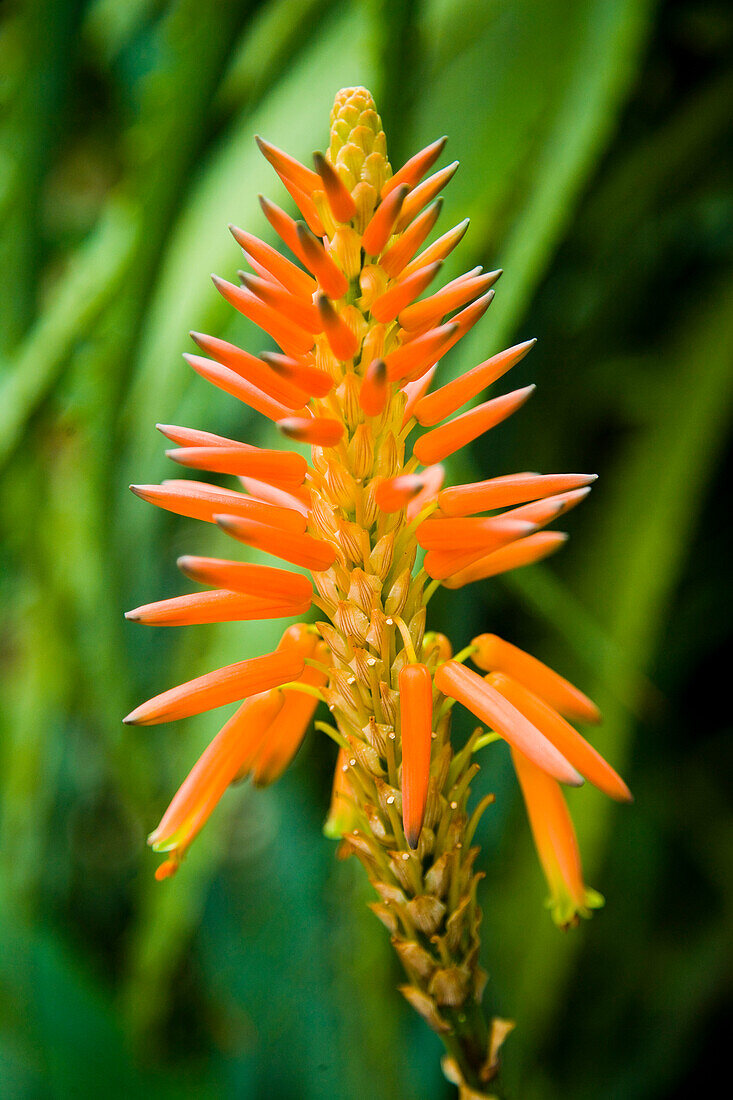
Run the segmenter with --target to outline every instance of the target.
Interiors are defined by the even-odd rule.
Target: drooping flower
[[[214,278],[222,297],[273,339],[280,349],[257,355],[215,337],[192,333],[200,353],[184,356],[199,375],[277,425],[283,437],[311,445],[310,462],[288,448],[262,447],[188,427],[159,425],[179,466],[237,479],[225,488],[192,478],[132,487],[141,498],[176,513],[216,524],[225,536],[299,569],[227,559],[184,556],[177,563],[187,578],[209,589],[145,605],[127,617],[157,626],[305,616],[313,605],[320,614],[317,622],[291,624],[274,652],[228,665],[164,692],[133,710],[125,722],[141,725],[168,721],[237,702],[238,708],[193,767],[149,841],[165,858],[157,877],[171,875],[230,784],[249,775],[258,786],[277,780],[298,750],[320,700],[328,704],[334,724],[318,723],[340,745],[326,834],[342,838],[340,853],[359,856],[379,896],[371,907],[387,927],[408,976],[403,994],[450,1046],[446,1073],[474,1096],[494,1077],[505,1022],[486,1024],[479,1006],[486,977],[478,962],[477,852],[471,838],[490,797],[468,812],[474,753],[495,736],[509,743],[557,921],[566,927],[599,902],[583,882],[575,836],[559,785],[590,781],[618,801],[631,798],[621,778],[567,721],[597,722],[599,714],[589,699],[552,670],[495,635],[481,635],[455,657],[446,635],[425,633],[427,603],[438,584],[453,589],[539,560],[560,547],[565,535],[541,529],[586,497],[593,475],[518,474],[444,488],[443,461],[515,413],[535,390],[530,385],[465,408],[525,357],[535,341],[526,341],[491,357],[452,382],[430,389],[442,359],[488,310],[501,272],[474,269],[434,290],[441,266],[466,233],[466,221],[426,245],[442,207],[439,195],[458,165],[432,171],[446,144],[441,138],[392,173],[379,115],[367,90],[353,87],[336,95],[328,151],[315,154],[313,170],[261,139],[257,141],[301,215],[296,219],[268,199],[261,199],[264,215],[292,258],[243,229],[231,228],[249,266],[238,285]],[[457,700],[493,731],[454,753],[450,738],[451,705]],[[469,656],[485,676],[464,666]]]

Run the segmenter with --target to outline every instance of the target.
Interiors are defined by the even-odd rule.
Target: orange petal
[[[190,336],[206,354],[223,366],[233,371],[276,401],[293,410],[302,410],[308,400],[308,395],[298,388],[279,377],[265,362],[234,345],[217,338],[191,331]]]
[[[536,387],[531,385],[485,402],[422,436],[414,443],[413,452],[420,462],[427,465],[443,460],[494,427],[520,408],[532,394]]]
[[[273,371],[309,396],[321,398],[327,395],[334,386],[334,378],[325,371],[312,365],[312,363],[294,359],[277,353],[264,352],[261,357]]]
[[[148,842],[156,851],[175,851],[174,868],[210,816],[214,808],[243,765],[252,759],[266,731],[282,707],[284,700],[281,692],[269,692],[250,698],[243,703],[205,750],[174,797],[155,831],[150,836]],[[156,877],[169,877],[165,874]]]
[[[432,230],[439,216],[442,206],[442,200],[440,199],[428,207],[408,228],[404,233],[397,237],[380,258],[379,262],[380,266],[390,278],[396,278],[403,270]],[[433,261],[427,260],[422,266],[428,266]],[[436,260],[441,261],[443,257],[438,256]]]
[[[308,578],[300,574],[268,566],[187,555],[179,558],[177,564],[183,573],[196,582],[255,597],[268,602],[301,603],[311,600],[313,593],[312,586]]]
[[[357,336],[336,311],[326,295],[319,295],[317,302],[318,310],[322,326],[334,355],[338,359],[343,361],[352,359],[359,347],[359,342]]]
[[[472,301],[489,289],[500,277],[500,270],[456,279],[431,296],[407,306],[400,312],[399,323],[405,330],[416,330],[439,324],[447,314]]]
[[[450,589],[458,589],[468,584],[518,568],[536,563],[558,550],[567,540],[567,535],[562,532],[536,532],[491,552],[469,565],[443,579],[443,586]]]
[[[582,785],[582,778],[550,741],[514,707],[477,674],[454,661],[449,661],[437,668],[435,675],[435,686],[445,695],[461,703],[478,718],[555,779],[573,786]]]
[[[293,410],[284,405],[253,385],[234,371],[217,363],[200,356],[185,353],[183,357],[197,373],[220,389],[241,401],[258,412],[275,421],[289,415]]]
[[[408,160],[383,186],[381,192],[381,198],[383,199],[398,186],[403,185],[413,188],[418,183],[439,157],[447,142],[447,137],[443,136],[423,149]]]
[[[359,400],[360,406],[367,416],[379,416],[387,403],[388,391],[387,367],[383,359],[375,359],[368,368],[362,382],[359,394]]]
[[[305,614],[311,605],[311,599],[291,600],[265,599],[249,595],[239,595],[229,589],[210,592],[200,592],[159,601],[143,605],[125,614],[126,619],[148,625],[172,626],[208,624],[219,622],[261,620],[275,618],[284,618]]]
[[[577,924],[578,915],[589,916],[590,910],[604,904],[601,896],[585,887],[575,831],[561,789],[555,781],[520,752],[512,750],[512,758],[524,799],[538,855],[551,893],[549,904],[555,922],[564,928]]]
[[[527,719],[548,738],[585,779],[616,801],[629,802],[633,799],[628,787],[618,774],[592,746],[550,705],[516,681],[502,673],[492,673],[485,679],[505,698],[524,714]]]
[[[341,421],[327,417],[299,418],[291,417],[278,422],[278,427],[285,436],[296,441],[307,443],[314,446],[329,447],[336,446],[343,436],[345,430],[344,425]]]
[[[455,161],[437,172],[413,189],[403,203],[400,217],[396,226],[396,232],[401,233],[421,210],[436,197],[453,176],[458,168],[458,161]]]
[[[476,650],[471,660],[480,668],[488,672],[503,672],[541,697],[565,717],[595,724],[601,720],[600,712],[593,702],[568,681],[528,653],[492,634],[483,634],[471,640]]]
[[[315,280],[282,255],[273,247],[241,229],[230,224],[230,231],[249,259],[258,263],[288,290],[302,298],[311,299],[317,285]]]
[[[350,222],[356,212],[356,205],[351,194],[346,187],[336,171],[321,153],[314,153],[313,156],[316,169],[321,181],[331,212],[336,220],[345,223]]]
[[[409,189],[406,185],[398,185],[378,205],[364,232],[362,239],[362,246],[367,256],[377,256],[384,248],[393,230],[401,211]]]
[[[412,271],[438,260],[444,260],[461,241],[469,225],[469,219],[465,219],[434,242],[406,266],[402,272],[403,277],[407,277]],[[420,219],[416,219],[412,226],[406,229],[403,236],[397,239],[400,241],[407,238]]]
[[[430,772],[433,704],[432,679],[430,672],[424,664],[407,664],[401,669],[399,677],[400,714],[402,749],[402,774],[403,820],[406,839],[411,848],[417,848],[425,813]]]
[[[331,257],[325,250],[323,244],[301,223],[297,223],[296,228],[297,240],[304,264],[317,279],[324,293],[333,299],[339,299],[345,295],[348,289],[348,281],[343,273]]]
[[[320,176],[288,154],[256,135],[256,141],[261,152],[279,175],[291,180],[301,189],[309,194],[316,190],[320,190],[322,186]]]
[[[194,447],[173,449],[166,452],[169,457],[182,465],[192,468],[236,475],[252,476],[259,479],[285,483],[302,484],[307,470],[307,461],[295,452],[258,449],[251,451],[236,447]]]
[[[299,532],[305,530],[305,518],[293,508],[275,507],[250,498],[244,494],[191,480],[166,481],[161,485],[130,486],[131,490],[142,499],[177,514],[214,523],[214,514],[225,512],[251,519],[290,531]]]
[[[390,381],[398,381],[412,376],[419,377],[446,352],[450,340],[458,329],[452,322],[434,329],[405,344],[399,346],[385,357]]]
[[[536,341],[532,340],[511,348],[485,361],[455,380],[449,383],[423,398],[415,408],[415,416],[421,426],[432,426],[449,416],[453,415],[459,408],[501,377],[524,357]]]
[[[242,272],[240,276],[246,289],[276,310],[280,311],[287,317],[294,321],[296,325],[308,332],[316,334],[322,332],[322,326],[318,311],[313,304],[293,294],[277,283]]]
[[[239,662],[216,670],[162,693],[138,707],[123,720],[127,725],[150,725],[192,716],[270,689],[300,676],[303,670],[303,660],[295,653],[277,651],[266,655]]]
[[[596,480],[597,475],[575,474],[541,475],[517,474],[442,489],[439,500],[441,511],[450,516],[467,515],[522,503],[582,487]]]
[[[212,274],[212,281],[219,292],[236,309],[250,320],[272,336],[287,354],[301,354],[310,350],[314,343],[313,334],[306,331],[296,324],[282,316],[274,309],[247,291]]]
[[[390,322],[427,287],[438,272],[442,263],[438,261],[414,272],[409,276],[396,282],[373,302],[370,310],[373,317],[378,321],[384,323]]]
[[[295,534],[280,531],[260,523],[228,515],[218,515],[215,520],[221,528],[240,541],[297,565],[319,572],[329,568],[337,558],[336,550],[333,545],[306,534]]]

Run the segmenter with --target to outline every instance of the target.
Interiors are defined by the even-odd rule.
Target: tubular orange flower
[[[559,784],[517,750],[512,749],[512,758],[524,799],[536,847],[551,893],[548,902],[553,918],[560,927],[566,928],[577,924],[579,916],[590,916],[590,910],[601,907],[605,902],[601,895],[585,886],[575,831]]]
[[[303,662],[297,655],[275,652],[265,656],[238,662],[196,678],[157,696],[132,711],[123,721],[130,725],[147,725],[170,721],[200,713],[269,689],[299,676],[303,669]]]
[[[517,474],[492,479],[482,482],[450,487],[441,492],[439,500],[441,511],[449,516],[462,516],[542,498],[588,485],[596,479],[596,475],[572,474],[548,475]]]
[[[411,848],[417,848],[426,808],[430,768],[433,703],[433,686],[430,671],[424,664],[415,664],[404,665],[399,675],[400,707],[402,745],[402,785],[403,819],[406,838]]]
[[[131,490],[142,499],[180,515],[203,520],[214,523],[214,515],[223,512],[255,520],[268,525],[295,532],[305,531],[304,517],[297,511],[290,507],[273,506],[254,499],[246,494],[222,489],[192,480],[180,481],[165,481],[161,486],[154,485],[130,486]]]
[[[275,781],[293,759],[322,700],[331,720],[315,724],[340,746],[326,833],[341,838],[340,855],[356,854],[380,897],[371,907],[388,928],[408,978],[401,991],[449,1046],[446,1074],[474,1096],[484,1096],[498,1068],[496,1050],[507,1023],[485,1020],[480,1003],[486,977],[478,962],[479,932],[475,828],[491,797],[468,810],[475,753],[497,737],[509,742],[559,923],[570,924],[598,901],[584,886],[573,831],[557,781],[579,785],[583,775],[617,800],[630,797],[624,782],[565,718],[598,721],[598,711],[587,697],[540,662],[493,635],[481,635],[454,657],[446,635],[425,632],[427,603],[440,582],[451,589],[541,559],[566,537],[537,530],[584,498],[593,475],[516,474],[443,489],[443,460],[499,424],[530,397],[531,385],[459,412],[523,358],[535,341],[522,341],[430,393],[441,360],[487,311],[500,271],[469,270],[418,301],[468,228],[464,221],[424,248],[442,207],[438,194],[456,171],[457,163],[432,171],[446,144],[442,138],[417,153],[393,174],[377,109],[365,88],[350,88],[336,96],[328,150],[314,155],[315,171],[261,138],[258,144],[298,209],[297,220],[266,197],[260,200],[265,217],[297,262],[243,229],[229,227],[251,270],[240,272],[241,286],[213,277],[222,297],[276,340],[281,350],[257,355],[211,335],[191,333],[201,353],[185,357],[199,375],[276,424],[282,435],[310,445],[310,456],[175,425],[158,426],[174,446],[167,454],[181,465],[238,479],[225,487],[179,479],[133,487],[138,496],[170,511],[213,523],[240,543],[301,568],[307,575],[269,565],[185,555],[178,564],[188,579],[214,588],[137,607],[128,618],[155,626],[303,616],[314,603],[320,621],[288,626],[275,652],[228,665],[160,694],[128,715],[129,724],[153,724],[240,702],[185,781],[149,841],[168,857],[156,874],[169,878],[229,784],[248,775],[257,786]],[[453,753],[450,729],[453,702],[462,704],[492,730]],[[488,676],[484,678],[462,665],[468,655]]]

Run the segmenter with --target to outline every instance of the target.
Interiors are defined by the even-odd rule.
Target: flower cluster
[[[449,1047],[446,1072],[467,1091],[491,1080],[505,1026],[495,1019],[488,1029],[479,1010],[485,975],[478,963],[477,849],[471,842],[488,797],[470,813],[467,807],[477,750],[499,737],[509,744],[557,922],[568,927],[602,900],[584,884],[572,823],[560,787],[588,780],[618,801],[631,798],[626,785],[570,722],[595,723],[599,712],[585,695],[536,659],[493,634],[479,635],[454,656],[447,636],[425,632],[427,603],[439,584],[454,589],[542,559],[562,545],[566,535],[543,528],[585,498],[594,475],[524,473],[444,488],[442,462],[518,410],[534,390],[527,386],[460,411],[528,354],[531,340],[494,355],[457,379],[430,390],[439,362],[487,311],[500,273],[476,268],[428,293],[428,289],[468,226],[466,221],[426,245],[441,211],[440,193],[456,170],[455,163],[430,174],[446,143],[438,140],[392,173],[379,115],[367,90],[351,87],[335,97],[329,149],[308,168],[263,140],[258,142],[303,217],[297,221],[264,197],[263,212],[293,260],[244,230],[231,228],[250,268],[237,285],[215,278],[215,285],[228,302],[272,337],[281,350],[254,355],[219,338],[192,333],[201,353],[185,357],[197,373],[275,423],[285,437],[311,445],[310,464],[297,452],[259,447],[188,427],[158,426],[174,446],[168,453],[180,466],[239,478],[238,490],[187,479],[132,487],[140,497],[169,510],[217,524],[227,536],[300,569],[186,555],[177,564],[203,590],[137,608],[127,618],[157,626],[304,616],[313,605],[318,621],[288,626],[275,652],[224,667],[164,692],[135,709],[124,721],[135,725],[169,721],[239,701],[239,707],[198,760],[149,841],[165,858],[156,875],[170,876],[229,785],[247,775],[259,786],[276,780],[296,754],[320,700],[328,705],[333,722],[316,724],[340,745],[326,831],[362,861],[379,897],[371,906],[388,929],[409,978],[402,991]],[[450,717],[456,701],[484,724],[458,752],[450,744]]]

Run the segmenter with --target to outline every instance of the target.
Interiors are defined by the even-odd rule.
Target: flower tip
[[[124,618],[129,621],[140,621],[139,609],[134,609],[124,613]]]
[[[413,851],[417,849],[421,833],[421,827],[417,828],[405,828],[405,834],[408,845]]]

